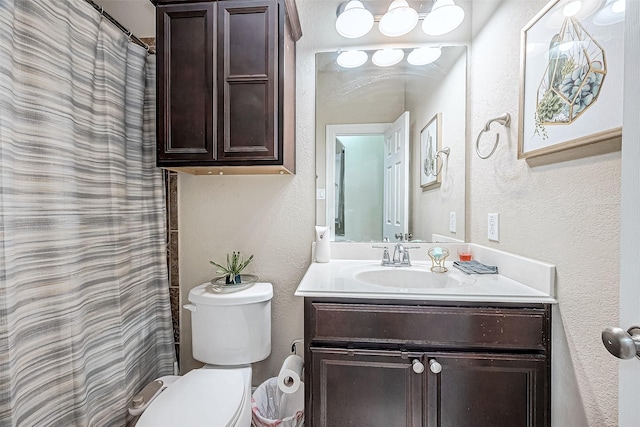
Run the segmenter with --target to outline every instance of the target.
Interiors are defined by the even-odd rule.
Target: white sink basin
[[[445,273],[435,273],[426,268],[408,267],[369,267],[363,271],[355,272],[354,279],[371,285],[398,288],[442,289],[469,286],[476,281],[471,277],[449,271]]]

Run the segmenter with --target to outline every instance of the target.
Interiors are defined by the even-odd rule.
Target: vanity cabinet
[[[152,0],[156,7],[157,41],[157,165],[169,169],[197,174],[226,173],[295,173],[294,117],[295,113],[295,42],[302,36],[294,0],[231,0],[209,1]]]
[[[348,299],[305,298],[305,340],[306,424],[315,427],[366,426],[408,426],[541,427],[550,425],[550,306],[545,304],[484,304],[406,301],[356,301]]]

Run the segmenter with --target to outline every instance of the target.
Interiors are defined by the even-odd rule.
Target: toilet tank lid
[[[189,293],[188,299],[191,303],[198,304],[216,306],[238,305],[269,301],[273,296],[273,287],[271,283],[264,283],[255,283],[252,287],[235,292],[224,293],[212,291],[210,283],[205,283],[194,288]]]

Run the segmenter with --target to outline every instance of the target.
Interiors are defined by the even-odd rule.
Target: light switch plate
[[[318,200],[324,200],[325,198],[325,189],[317,189],[316,198]]]
[[[499,213],[488,213],[488,239],[491,241],[499,241]]]
[[[449,231],[452,233],[456,233],[456,212],[450,212],[450,220]]]

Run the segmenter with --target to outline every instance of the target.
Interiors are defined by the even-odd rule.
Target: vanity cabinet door
[[[311,348],[311,368],[313,372],[311,388],[313,398],[306,423],[313,427],[341,427],[345,426],[364,427],[416,427],[425,425],[425,377],[428,372],[416,373],[413,368],[413,359],[425,363],[421,353],[405,353],[390,351],[376,351],[316,348]]]
[[[485,427],[546,427],[550,426],[548,378],[547,358],[543,356],[490,354],[439,353],[429,355],[429,360],[436,360],[442,368],[440,373],[435,374],[428,369],[428,427],[458,427],[462,426]]]
[[[215,71],[214,67],[215,47],[215,2],[203,2],[202,3],[161,5],[156,7],[157,31],[157,132],[157,166],[172,166],[199,161],[212,161],[215,157],[215,98],[214,87]]]

